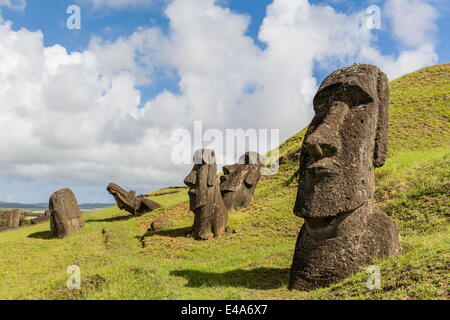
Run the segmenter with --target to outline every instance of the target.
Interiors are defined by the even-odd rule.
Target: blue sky
[[[143,193],[167,185],[179,185],[188,166],[176,167],[169,165],[167,160],[170,156],[170,132],[177,128],[190,128],[193,120],[203,120],[206,127],[280,128],[282,141],[307,125],[312,114],[311,99],[317,86],[330,71],[354,62],[367,62],[379,65],[392,79],[427,65],[450,61],[450,3],[444,0],[329,0],[197,0],[115,0],[107,2],[103,0],[27,0],[23,11],[8,7],[9,0],[0,0],[0,17],[13,23],[12,30],[0,28],[0,79],[8,79],[8,91],[0,92],[5,112],[2,135],[14,148],[0,142],[0,161],[4,169],[0,173],[0,201],[41,202],[47,200],[49,194],[59,188],[68,186],[73,188],[81,202],[106,202],[111,200],[104,190],[107,183],[113,180]],[[375,4],[381,8],[382,30],[355,30],[367,7]],[[81,30],[68,30],[66,8],[74,3],[81,7]],[[84,111],[54,110],[59,106],[48,106],[59,99]],[[24,129],[13,136],[9,127],[10,119],[22,124]],[[43,149],[48,156],[32,156],[23,161],[25,155],[38,153]],[[10,69],[6,61],[19,67],[26,64],[21,72]],[[94,51],[89,45],[94,37],[101,40]],[[43,33],[42,47],[38,46],[37,30]],[[135,112],[139,114],[134,121],[126,114]],[[302,21],[305,14],[314,18],[310,21]],[[67,86],[56,88],[61,81],[67,81]],[[203,13],[209,10],[214,13],[206,18]],[[72,136],[71,132],[79,129],[81,134]],[[146,64],[136,62],[142,55]],[[6,39],[14,39],[18,44],[10,44]],[[24,28],[31,33],[20,33]],[[110,159],[100,159],[102,154]]]

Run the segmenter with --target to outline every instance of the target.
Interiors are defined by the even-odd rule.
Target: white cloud
[[[6,179],[24,179],[28,180],[49,179],[57,182],[106,184],[110,179],[140,186],[156,184],[172,176],[164,162],[158,159],[158,154],[170,140],[169,133],[161,133],[134,119],[130,114],[136,111],[140,101],[140,92],[135,88],[140,82],[139,68],[129,61],[135,61],[134,56],[138,50],[139,44],[133,36],[128,39],[130,46],[136,46],[136,50],[122,51],[121,59],[101,59],[106,55],[96,41],[85,52],[68,54],[62,46],[44,47],[42,33],[24,30],[12,31],[9,22],[0,25],[0,94],[2,116],[0,120],[0,151],[1,175]],[[119,42],[104,45],[121,47],[123,43]],[[171,157],[169,153],[160,157]],[[151,30],[145,33],[150,36]]]
[[[436,56],[433,39],[428,36],[433,30],[435,15],[418,13],[409,7],[407,16],[420,21],[415,28],[402,27],[401,7],[388,2],[389,16],[400,44],[409,46],[395,56],[385,56],[376,47],[374,34],[365,27],[364,12],[351,15],[340,14],[328,6],[313,6],[306,0],[276,0],[269,6],[258,37],[267,47],[261,50],[246,33],[250,18],[217,5],[211,0],[175,0],[165,9],[171,25],[167,36],[156,28],[140,28],[133,34],[110,43],[94,37],[86,51],[69,54],[63,46],[44,47],[42,33],[25,30],[13,31],[9,22],[0,22],[0,96],[2,116],[0,120],[0,181],[21,179],[25,181],[51,180],[56,184],[102,186],[113,180],[145,192],[153,186],[181,184],[188,167],[175,166],[170,162],[171,149],[175,143],[170,140],[171,131],[181,127],[191,129],[194,120],[203,120],[205,128],[280,128],[282,140],[302,129],[312,117],[311,101],[318,84],[313,74],[318,65],[330,71],[337,66],[358,62],[376,63],[392,78],[435,62]],[[164,91],[149,101],[143,101],[138,86],[157,82],[155,69],[178,73],[180,93]],[[413,33],[421,36],[422,41],[414,41]],[[416,10],[425,10],[421,5]]]
[[[0,7],[2,6],[15,10],[24,10],[26,7],[26,0],[0,0]]]
[[[426,66],[437,63],[438,59],[435,48],[436,44],[435,33],[437,30],[437,23],[438,15],[436,9],[426,0],[387,0],[383,8],[382,14],[387,18],[392,30],[394,39],[397,39],[397,45],[400,52],[397,56],[384,56],[372,46],[365,46],[361,52],[361,56],[368,61],[378,65],[387,73],[390,79],[394,79],[400,76]]]
[[[428,43],[432,42],[433,34],[437,29],[436,22],[438,15],[435,8],[425,0],[388,0],[385,5],[384,11],[392,21],[393,31],[394,35],[405,45],[413,47],[419,46],[424,43]]]

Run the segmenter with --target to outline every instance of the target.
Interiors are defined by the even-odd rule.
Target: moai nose
[[[324,154],[320,144],[308,144],[307,147],[307,152],[312,156],[315,161],[317,161],[323,158],[324,156]]]
[[[197,176],[197,172],[194,170],[192,170],[184,180],[185,185],[186,185],[190,188],[191,188],[195,187]]]
[[[317,161],[325,157],[332,157],[337,153],[341,146],[341,139],[339,132],[345,117],[349,110],[348,105],[342,102],[333,102],[324,118],[314,131],[309,134],[305,142],[307,152],[312,156],[315,161]]]

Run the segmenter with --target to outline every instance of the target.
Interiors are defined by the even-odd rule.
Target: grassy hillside
[[[377,170],[377,204],[393,217],[401,233],[402,253],[393,258],[377,261],[382,273],[382,290],[370,291],[365,284],[368,276],[365,270],[331,287],[307,293],[286,290],[288,275],[296,238],[303,221],[292,214],[297,182],[291,178],[298,166],[296,155],[301,145],[304,131],[284,143],[280,150],[283,161],[279,174],[271,177],[263,177],[257,188],[254,202],[247,208],[230,213],[230,226],[233,231],[221,238],[199,243],[186,235],[194,217],[188,208],[186,189],[161,190],[152,199],[162,204],[162,208],[140,217],[132,217],[116,208],[85,215],[86,227],[74,236],[63,240],[50,239],[49,223],[0,234],[0,299],[217,299],[449,299],[450,231],[450,94],[450,63],[421,70],[392,82],[390,153],[386,166]],[[65,288],[67,266],[74,264],[80,266],[82,274],[82,291],[70,291]],[[160,232],[146,232],[152,221],[158,217],[168,217],[173,223]]]

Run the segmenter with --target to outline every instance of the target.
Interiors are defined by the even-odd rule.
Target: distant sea
[[[25,204],[21,203],[16,203],[0,202],[0,209],[24,209],[32,211],[44,210],[48,209],[48,203]],[[84,204],[80,204],[80,209],[86,210],[95,209],[100,209],[112,207],[116,205],[117,204],[107,203],[88,203]]]

